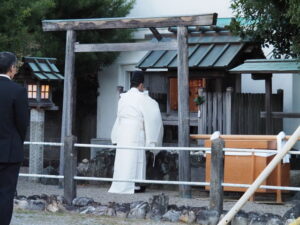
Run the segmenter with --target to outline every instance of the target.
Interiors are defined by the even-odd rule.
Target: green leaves
[[[0,0],[0,51],[11,51],[16,53],[18,57],[29,56],[54,57],[58,59],[57,63],[60,70],[63,74],[65,51],[65,44],[66,32],[43,32],[41,21],[44,19],[65,19],[123,17],[127,15],[135,2],[134,0],[38,0]],[[76,55],[75,74],[77,81],[78,91],[77,104],[83,107],[87,106],[96,107],[97,87],[97,72],[100,64],[105,65],[111,64],[118,54],[114,53],[84,53]],[[77,41],[84,43],[96,43],[125,42],[131,39],[132,30],[101,30],[99,31],[83,31],[77,32]]]
[[[195,103],[199,106],[205,102],[205,98],[202,96],[197,96],[194,100]]]
[[[295,57],[300,54],[300,43],[299,39],[300,31],[300,0],[233,0],[231,7],[233,10],[237,19],[242,18],[244,21],[240,23],[234,22],[230,25],[230,29],[234,32],[239,34],[242,36],[250,36],[255,41],[260,42],[263,46],[267,46],[270,44],[274,46],[274,53],[275,57],[285,54]]]

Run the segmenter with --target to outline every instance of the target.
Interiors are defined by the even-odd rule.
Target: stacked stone
[[[178,155],[176,152],[160,151],[156,156],[154,161],[154,156],[152,152],[146,150],[147,168],[146,170],[148,179],[161,180],[178,180]],[[90,160],[85,159],[79,163],[77,168],[77,172],[79,176],[99,177],[112,177],[113,173],[114,162],[115,152],[114,150],[107,151],[103,151],[97,152],[96,156]],[[199,154],[200,155],[191,155],[191,175],[193,181],[204,181],[204,164],[205,166],[203,155]]]
[[[182,222],[188,224],[215,225],[219,222],[218,212],[204,207],[196,207],[169,205],[169,197],[163,194],[151,197],[148,202],[141,201],[137,201],[130,203],[123,203],[121,204],[112,202],[107,205],[102,205],[101,203],[95,202],[92,198],[82,197],[75,198],[72,203],[72,206],[67,206],[64,201],[63,197],[54,195],[48,196],[44,194],[40,196],[36,195],[27,197],[23,196],[18,196],[14,201],[15,209],[55,212],[76,212],[82,214],[89,214],[101,216],[136,219],[148,219],[158,221]],[[273,214],[261,214],[257,212],[247,212],[241,211],[235,216],[231,222],[231,225],[295,225],[299,224],[300,218],[300,203],[298,203],[293,207],[287,211],[283,217]],[[224,211],[221,217],[225,215],[226,211]]]

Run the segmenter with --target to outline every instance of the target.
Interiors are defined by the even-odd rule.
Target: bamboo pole
[[[239,200],[233,207],[223,218],[218,224],[219,225],[225,225],[229,223],[236,214],[248,200],[255,192],[263,182],[270,174],[274,169],[277,165],[294,145],[297,141],[299,139],[300,133],[300,126],[299,126],[282,149],[273,159],[257,178],[254,182],[247,190]]]

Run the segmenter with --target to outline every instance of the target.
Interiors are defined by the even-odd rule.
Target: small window
[[[49,85],[41,85],[41,99],[49,99],[49,93],[50,89]]]
[[[37,97],[37,85],[31,84],[29,84],[28,87],[28,98],[32,99],[36,99]]]

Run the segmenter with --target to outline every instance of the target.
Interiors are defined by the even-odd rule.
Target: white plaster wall
[[[293,77],[292,85],[293,89],[293,93],[292,100],[291,104],[292,112],[296,112],[300,113],[300,74],[294,74]],[[300,118],[296,118],[298,119],[286,119],[288,120],[287,129],[288,134],[292,134],[295,130],[300,124]],[[298,141],[298,148],[300,147],[300,143]]]
[[[117,94],[116,86],[117,80],[117,68],[113,65],[99,72],[98,78],[99,86],[99,92],[97,108],[97,138],[102,138],[109,139],[110,137],[109,130],[111,130],[113,123],[113,118],[115,118],[116,108],[117,107],[115,98]]]

